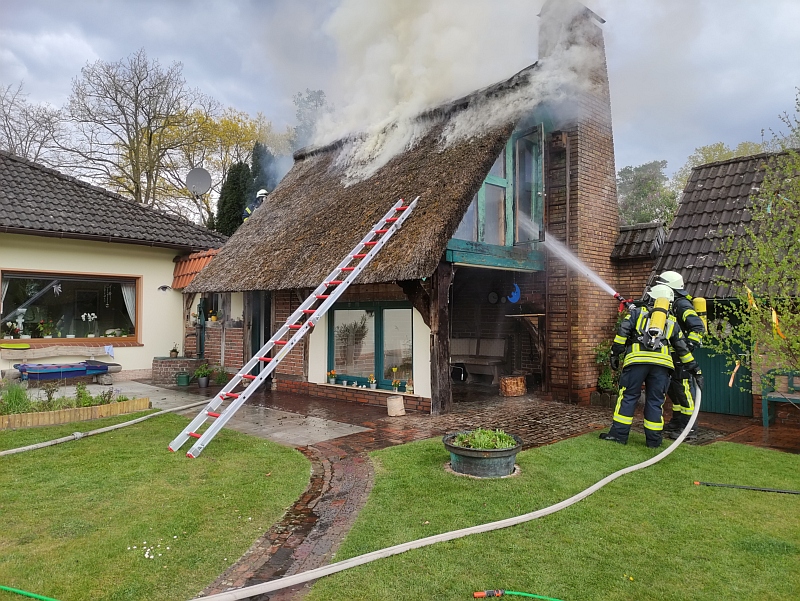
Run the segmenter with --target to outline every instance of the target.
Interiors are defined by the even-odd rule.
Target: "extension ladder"
[[[417,204],[418,197],[406,206],[401,198],[389,211],[299,307],[275,333],[272,337],[239,371],[184,430],[169,445],[169,450],[175,452],[190,438],[198,439],[186,455],[195,459],[235,413],[259,387],[304,336],[320,319],[364,269],[408,217]],[[258,364],[265,364],[265,368],[257,376],[250,373]],[[232,391],[244,380],[248,382],[245,389],[237,394]],[[209,418],[214,420],[203,433],[197,432]],[[277,346],[277,353],[272,357],[268,356]],[[288,340],[283,339],[293,333]],[[227,401],[227,406],[220,408]]]

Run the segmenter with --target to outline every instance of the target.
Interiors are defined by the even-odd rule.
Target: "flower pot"
[[[170,351],[169,355],[171,359],[172,358],[177,358],[178,356],[178,351]]]
[[[95,334],[91,333],[89,333],[88,335],[87,333],[87,338],[91,338],[95,337]]]
[[[210,320],[216,322],[218,320],[217,316],[212,316],[211,315]]]
[[[27,334],[21,334],[20,337],[20,339],[31,339],[31,335]]]
[[[13,336],[9,335],[4,335],[4,337],[2,338],[9,340],[13,339]]]
[[[73,334],[68,334],[67,333],[66,338],[75,338],[75,335]]]
[[[200,388],[204,388],[208,387],[209,383],[209,376],[205,376],[201,377],[198,377],[198,384]]]
[[[455,446],[452,442],[460,432],[446,434],[443,438],[444,447],[450,452],[451,459],[450,466],[454,472],[482,478],[493,478],[507,476],[513,473],[516,456],[522,446],[522,441],[517,435],[511,435],[517,443],[515,447],[503,449],[471,449]]]
[[[341,384],[344,386],[347,386],[348,382],[347,380],[342,380]]]
[[[328,378],[328,383],[331,384],[335,384],[336,382],[335,378]]]
[[[369,385],[370,389],[377,389],[377,383],[370,383]]]
[[[392,387],[393,392],[398,392],[398,387]]]
[[[54,337],[51,335],[44,335],[43,338],[47,339],[51,339]]]

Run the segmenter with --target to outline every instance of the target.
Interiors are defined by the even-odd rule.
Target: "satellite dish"
[[[195,197],[206,193],[211,187],[212,180],[209,172],[202,168],[198,167],[191,170],[186,177],[186,185],[188,189]]]

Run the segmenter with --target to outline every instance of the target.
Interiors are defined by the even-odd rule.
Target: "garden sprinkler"
[[[528,593],[511,591],[499,589],[495,590],[478,591],[473,593],[473,598],[501,597],[506,595],[527,597],[530,598],[534,598],[549,601],[560,601],[560,600],[548,597]]]

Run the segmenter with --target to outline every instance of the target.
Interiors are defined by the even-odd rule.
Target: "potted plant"
[[[13,339],[14,337],[19,335],[20,331],[18,327],[13,321],[8,321],[3,324],[4,339]]]
[[[209,317],[210,321],[216,321],[218,320],[218,316],[216,311],[214,310],[210,310],[209,313]]]
[[[391,383],[392,388],[394,392],[398,392],[401,381],[398,379],[393,379]]]
[[[29,327],[26,323],[23,327],[19,336],[20,339],[30,339],[32,336],[29,329]]]
[[[335,384],[336,382],[336,371],[337,370],[333,369],[329,371],[328,370],[327,375],[328,383],[331,384]]]
[[[451,457],[450,466],[454,472],[482,478],[507,476],[513,473],[516,456],[522,446],[522,441],[518,436],[508,434],[498,429],[494,430],[478,428],[470,431],[463,431],[447,434],[443,438],[443,442]]]
[[[177,358],[179,353],[178,348],[178,343],[174,342],[172,347],[170,351],[169,352],[169,356],[172,358]]]
[[[91,324],[97,320],[97,315],[92,312],[86,312],[88,313],[83,313],[81,317],[82,321],[87,321],[89,322],[88,326],[88,330],[92,330],[87,332],[86,337],[95,337],[94,329],[96,328],[96,323],[94,326]]]
[[[197,378],[198,384],[200,388],[204,388],[208,387],[210,377],[213,371],[210,366],[206,362],[197,367],[194,373],[194,377]]]
[[[377,387],[377,383],[374,374],[369,374],[368,379],[368,383],[370,388],[372,389],[376,389]]]
[[[37,325],[36,328],[40,335],[44,338],[52,338],[52,334],[55,327],[55,325],[50,319],[46,320],[42,319]]]

